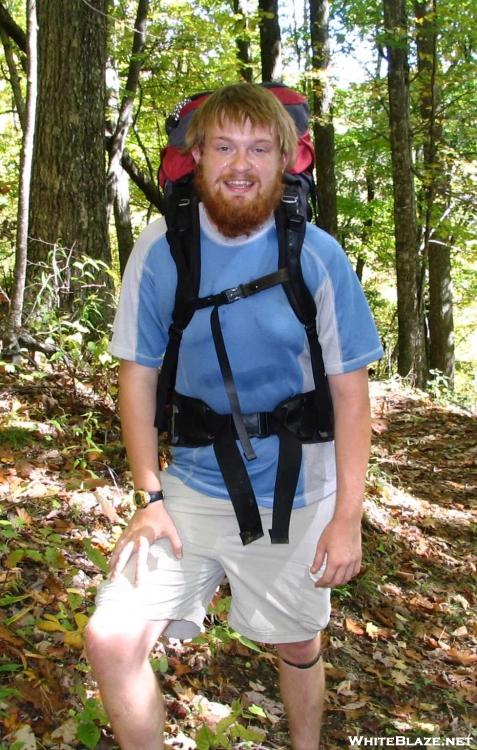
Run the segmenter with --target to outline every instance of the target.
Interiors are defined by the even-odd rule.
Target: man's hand
[[[158,501],[136,511],[117,543],[110,561],[111,580],[115,580],[123,571],[132,554],[137,553],[135,580],[135,585],[139,585],[142,580],[147,569],[147,561],[149,548],[154,541],[161,538],[168,538],[174,554],[177,559],[182,558],[182,544],[175,526],[163,503]]]
[[[310,570],[311,574],[315,576],[326,560],[324,572],[316,582],[314,587],[331,587],[344,584],[359,573],[361,565],[361,522],[347,518],[343,519],[334,517],[325,528],[319,540],[314,560]]]

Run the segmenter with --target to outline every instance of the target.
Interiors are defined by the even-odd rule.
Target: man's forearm
[[[123,439],[133,477],[134,487],[152,491],[160,489],[157,431],[154,425],[156,398],[157,372],[154,368],[148,368],[123,360],[120,365],[119,382],[119,407]]]
[[[361,520],[366,473],[369,459],[371,432],[367,374],[365,370],[359,370],[354,373],[330,378],[330,385],[333,397],[335,421],[335,446],[337,473],[337,495],[335,517]]]

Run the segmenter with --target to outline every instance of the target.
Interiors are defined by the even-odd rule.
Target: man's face
[[[280,152],[277,136],[273,128],[254,126],[247,119],[242,126],[225,120],[221,127],[217,122],[209,129],[202,149],[196,148],[191,151],[197,164],[195,181],[198,193],[211,219],[225,236],[233,237],[251,233],[263,224],[277,206],[282,192],[282,176],[287,160]]]

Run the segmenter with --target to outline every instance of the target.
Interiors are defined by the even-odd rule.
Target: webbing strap
[[[289,280],[288,270],[283,268],[275,272],[265,275],[247,283],[243,283],[235,287],[230,288],[216,294],[212,294],[201,298],[197,298],[193,303],[195,309],[202,309],[210,306],[228,304],[247,297],[253,295],[277,285],[282,284]]]
[[[242,418],[241,409],[233,376],[222,333],[219,316],[219,310],[216,305],[211,312],[211,329],[220,368],[231,410],[232,417],[236,431],[244,452],[245,457],[249,460],[257,459],[249,438]]]
[[[261,519],[252,485],[245,467],[230,425],[225,427],[217,437],[213,445],[215,454],[227,488],[239,526],[241,539],[244,546],[263,536],[263,530]]]

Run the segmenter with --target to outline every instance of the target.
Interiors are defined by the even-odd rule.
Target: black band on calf
[[[281,660],[288,665],[300,669],[308,669],[314,666],[321,658],[322,654],[320,650],[315,658],[311,661],[307,663],[301,664],[297,664],[287,660],[280,656]]]

